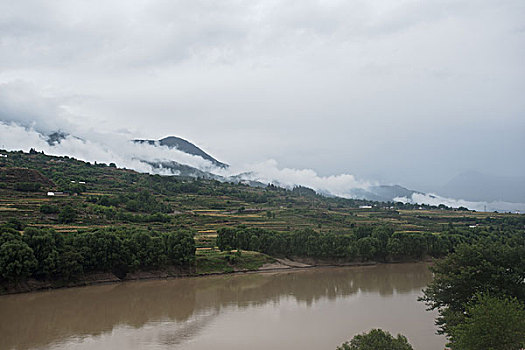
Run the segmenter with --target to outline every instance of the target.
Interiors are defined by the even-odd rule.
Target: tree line
[[[353,260],[361,260],[392,261],[410,259],[417,260],[427,256],[438,257],[443,256],[452,251],[453,247],[465,240],[464,236],[455,232],[443,232],[436,234],[425,232],[396,232],[389,226],[364,226],[356,228],[352,234],[319,233],[311,229],[307,229],[289,232],[278,232],[265,229],[240,226],[235,228],[225,227],[218,230],[217,243],[219,249],[224,250],[239,249],[256,251],[275,256],[322,258]]]
[[[118,228],[104,228],[90,231],[78,232],[59,233],[51,229],[42,229],[30,227],[26,227],[23,233],[4,225],[0,230],[0,281],[11,282],[19,282],[30,277],[42,280],[55,280],[68,281],[80,278],[85,274],[99,272],[111,272],[120,278],[124,278],[129,271],[160,269],[173,266],[183,269],[192,267],[195,259],[195,245],[193,234],[188,231],[157,232],[140,229]]]

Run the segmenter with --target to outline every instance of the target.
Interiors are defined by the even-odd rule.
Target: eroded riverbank
[[[292,270],[296,270],[318,268],[362,266],[371,266],[381,264],[399,264],[394,262],[382,263],[372,261],[366,262],[339,262],[331,260],[326,260],[322,261],[309,259],[297,259],[293,260],[276,258],[273,262],[266,263],[259,267],[254,269],[246,268],[241,268],[233,266],[232,269],[203,272],[199,273],[191,270],[184,270],[177,268],[173,268],[155,271],[141,271],[128,273],[124,278],[119,278],[113,273],[96,273],[85,275],[84,278],[74,281],[67,282],[55,281],[43,281],[31,279],[14,284],[5,284],[0,287],[0,296],[4,295],[37,292],[41,291],[59,289],[85,287],[106,284],[122,283],[128,281],[151,280],[159,280],[181,278],[203,277],[208,276],[238,274],[269,273],[267,272],[284,272]]]

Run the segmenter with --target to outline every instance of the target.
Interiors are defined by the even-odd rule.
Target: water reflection
[[[194,337],[219,315],[224,308],[234,307],[241,309],[292,300],[296,303],[309,307],[324,300],[329,301],[348,297],[357,293],[375,293],[386,299],[402,294],[417,292],[426,286],[432,277],[427,264],[400,264],[365,267],[317,269],[288,272],[222,276],[154,281],[133,282],[0,297],[0,349],[27,349],[45,347],[55,343],[54,348],[60,348],[60,342],[74,337],[78,338],[98,336],[105,336],[114,329],[131,328],[132,332],[143,333],[145,325],[163,329],[161,343],[175,345],[186,339]]]

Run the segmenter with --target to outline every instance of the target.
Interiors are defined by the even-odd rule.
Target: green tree
[[[409,257],[419,259],[423,257],[426,251],[426,242],[424,237],[421,233],[415,232],[410,233],[408,232],[395,232],[392,236],[390,240],[390,246],[391,252],[394,256]]]
[[[12,240],[5,243],[0,246],[0,276],[9,281],[14,281],[16,282],[22,279],[29,277],[37,265],[37,261],[33,253],[33,250],[24,242],[20,240]]]
[[[450,254],[444,259],[436,262],[431,268],[435,278],[424,291],[424,295],[420,300],[424,301],[430,308],[439,310],[440,315],[436,323],[440,326],[440,333],[450,334],[449,329],[462,321],[466,306],[474,299],[476,294],[487,292],[496,297],[510,296],[515,297],[522,302],[525,300],[525,289],[522,284],[525,277],[525,246],[520,244],[514,247],[497,242],[482,242],[472,245],[463,244],[457,247],[456,251]]]
[[[464,350],[518,350],[525,347],[525,310],[524,305],[515,298],[498,298],[487,295],[477,294],[475,301],[469,304],[466,308],[466,319],[455,326],[450,327],[451,341],[451,349]]]
[[[137,212],[140,211],[140,204],[138,200],[132,199],[134,200],[129,200],[126,204],[126,209],[133,212]]]
[[[86,272],[93,271],[102,271],[107,272],[116,267],[123,267],[119,266],[126,263],[127,253],[123,247],[122,241],[117,233],[112,229],[100,229],[93,232],[84,232],[75,237],[74,244],[76,251],[81,253],[83,260],[83,267]]]
[[[399,334],[395,338],[391,334],[380,329],[372,329],[370,332],[361,334],[354,336],[350,342],[346,342],[337,348],[337,350],[413,350],[412,346],[408,343],[407,338]]]
[[[38,278],[44,277],[49,278],[56,274],[59,263],[59,253],[57,249],[60,244],[60,236],[58,236],[54,230],[48,229],[38,229],[31,227],[27,227],[24,232],[23,239],[33,251],[37,261],[37,265],[33,275]]]
[[[374,258],[377,252],[377,247],[379,246],[379,242],[376,238],[370,237],[366,237],[359,239],[357,242],[357,247],[359,254],[363,261],[364,260],[370,260]]]
[[[372,234],[373,228],[372,226],[360,226],[355,230],[355,234],[358,239],[368,237]]]
[[[194,238],[192,233],[188,231],[180,231],[176,232],[169,232],[164,235],[165,245],[166,251],[166,255],[171,263],[175,265],[182,266],[188,266],[192,264],[195,260],[195,243]]]
[[[0,246],[5,243],[14,240],[22,240],[22,235],[16,230],[10,227],[2,227],[0,233]]]
[[[403,250],[403,246],[400,239],[398,238],[389,238],[387,245],[387,250],[390,255],[395,259],[399,259],[403,256],[404,252]]]
[[[41,186],[41,184],[40,183],[30,182],[17,182],[14,187],[16,191],[31,192],[36,192],[40,190]]]
[[[15,218],[10,218],[5,225],[5,227],[11,228],[15,230],[20,231],[24,229],[25,228],[25,224],[19,220]]]
[[[394,233],[393,229],[386,226],[379,226],[374,228],[371,236],[377,240],[378,244],[377,250],[377,254],[380,258],[385,259],[388,254],[388,243],[389,239],[392,235]]]
[[[57,270],[59,278],[66,281],[74,280],[83,274],[82,255],[74,250],[73,247],[67,247],[65,251],[60,255],[60,259]]]
[[[66,207],[63,207],[58,216],[58,219],[60,223],[71,223],[75,221],[77,216],[77,214],[75,210],[72,206],[68,205],[64,206]]]
[[[238,244],[237,241],[237,229],[228,227],[223,227],[218,230],[218,234],[216,242],[219,249],[223,251],[226,250],[236,249]]]
[[[138,231],[126,240],[126,244],[132,256],[132,267],[137,268],[158,268],[167,264],[167,257],[166,255],[163,238],[158,236],[153,236],[149,233],[144,231]]]
[[[55,214],[59,213],[59,208],[56,206],[54,205],[44,204],[40,206],[40,212],[44,214]]]

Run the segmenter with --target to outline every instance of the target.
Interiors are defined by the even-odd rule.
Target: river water
[[[0,296],[0,349],[242,349],[298,349],[333,350],[344,341],[372,328],[381,328],[394,334],[403,333],[416,350],[443,350],[446,339],[435,334],[434,318],[437,314],[425,310],[425,305],[417,301],[420,291],[433,279],[426,263],[341,268],[324,268],[272,273],[212,276],[208,277],[132,282],[5,296]]]

